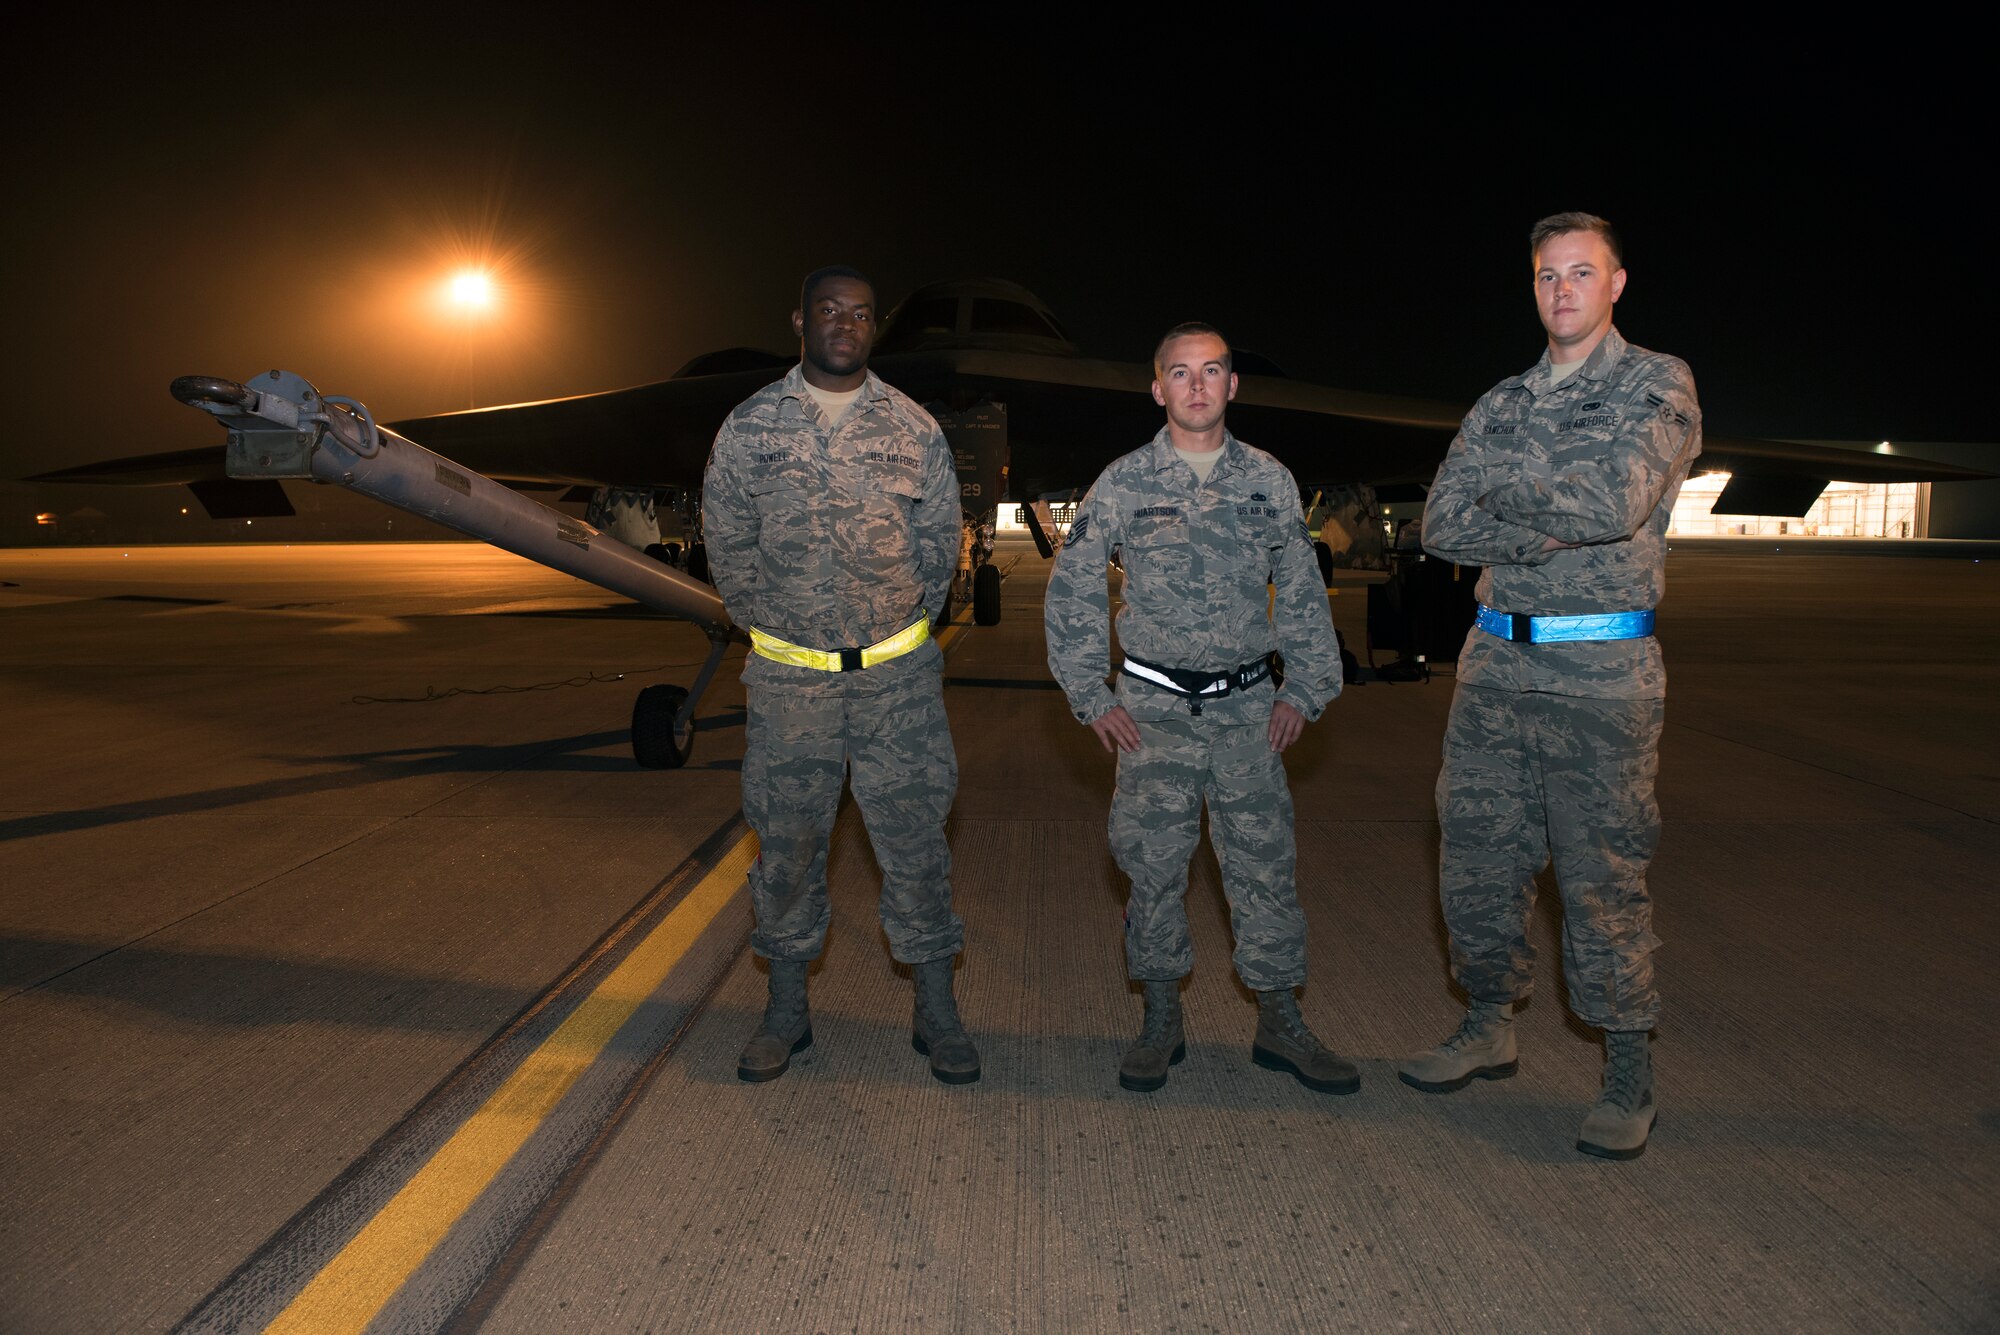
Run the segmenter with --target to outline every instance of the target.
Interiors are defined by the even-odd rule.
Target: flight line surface
[[[816,1044],[769,1086],[733,1077],[764,983],[744,947],[741,689],[725,665],[685,771],[640,771],[624,729],[638,687],[692,676],[702,639],[567,578],[473,544],[0,551],[0,1049],[6,1215],[0,1222],[0,1331],[456,1327],[509,1331],[1991,1330],[2000,1196],[2000,1063],[1987,988],[2000,840],[2000,562],[1676,549],[1660,629],[1672,677],[1660,785],[1667,827],[1653,878],[1662,948],[1661,1124],[1644,1159],[1589,1161],[1569,1148],[1600,1059],[1562,1007],[1553,898],[1544,889],[1539,997],[1521,1017],[1521,1075],[1440,1098],[1400,1086],[1391,1065],[1454,1018],[1436,909],[1431,791],[1451,679],[1351,687],[1291,754],[1316,1030],[1363,1069],[1362,1093],[1333,1101],[1248,1062],[1254,1007],[1229,974],[1226,913],[1207,848],[1195,862],[1189,1058],[1155,1096],[1118,1090],[1115,1065],[1140,1016],[1121,974],[1121,884],[1103,845],[1111,765],[1046,680],[1039,622],[1046,562],[1008,543],[1003,624],[947,631],[947,691],[963,776],[952,823],[956,893],[969,930],[957,991],[988,1068],[976,1086],[939,1086],[908,1044],[909,983],[880,942],[871,856],[851,806],[833,841],[834,932],[813,984]],[[1342,589],[1332,606],[1351,647],[1365,649],[1364,593]]]

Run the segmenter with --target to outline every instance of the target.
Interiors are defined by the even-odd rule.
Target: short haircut
[[[1160,377],[1163,370],[1162,358],[1169,344],[1182,337],[1201,335],[1213,336],[1224,344],[1224,352],[1221,360],[1225,372],[1233,371],[1233,353],[1226,338],[1215,327],[1202,322],[1192,321],[1178,324],[1166,332],[1157,345],[1153,358],[1153,367],[1156,379]]]
[[[1601,217],[1586,212],[1572,211],[1547,216],[1536,223],[1531,231],[1531,265],[1536,264],[1541,250],[1547,242],[1560,235],[1578,232],[1589,232],[1601,237],[1610,252],[1615,268],[1623,268],[1623,251],[1620,239],[1610,223]]]
[[[869,287],[871,294],[875,291],[873,282],[858,269],[848,265],[830,265],[816,269],[806,276],[801,286],[799,311],[806,311],[818,286],[826,280],[837,278],[845,278],[858,281]]]

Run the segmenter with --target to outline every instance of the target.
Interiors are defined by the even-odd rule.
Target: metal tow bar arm
[[[273,370],[246,384],[210,377],[180,377],[171,385],[174,397],[217,418],[228,430],[226,471],[239,479],[309,479],[339,485],[624,596],[699,627],[710,640],[710,653],[688,692],[667,685],[647,688],[634,715],[634,745],[642,764],[677,768],[691,749],[694,711],[732,639],[740,640],[715,589],[603,535],[592,526],[550,508],[378,426],[363,404],[323,394],[295,373]],[[671,723],[660,715],[663,706],[672,707]]]

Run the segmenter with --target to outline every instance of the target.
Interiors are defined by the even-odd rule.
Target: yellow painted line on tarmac
[[[266,1329],[271,1332],[360,1332],[370,1323],[542,1123],[632,1014],[657,988],[738,889],[757,853],[756,837],[747,833],[493,1094],[359,1233],[320,1271]]]

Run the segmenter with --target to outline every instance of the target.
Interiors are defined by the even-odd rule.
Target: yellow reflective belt
[[[844,651],[816,650],[787,642],[753,627],[750,631],[752,649],[760,655],[777,662],[831,672],[844,670]],[[858,650],[858,667],[867,668],[894,659],[916,648],[930,637],[929,617],[925,615],[903,630],[877,643]]]

